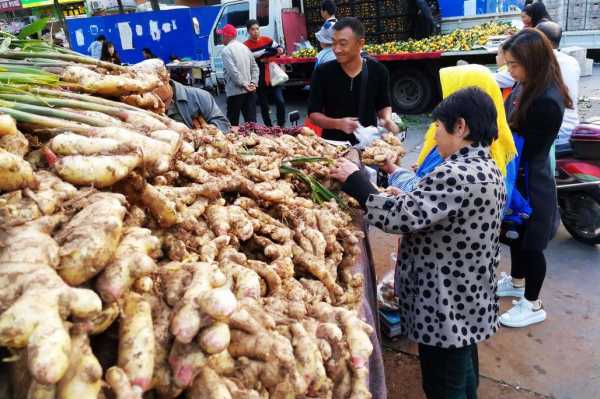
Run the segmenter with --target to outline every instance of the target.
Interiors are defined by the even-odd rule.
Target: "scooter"
[[[556,180],[559,210],[562,223],[573,238],[585,244],[594,245],[600,244],[600,121],[596,123],[587,123],[577,126],[571,137],[571,148],[557,149],[556,154],[557,161]]]

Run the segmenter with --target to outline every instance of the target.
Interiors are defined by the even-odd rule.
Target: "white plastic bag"
[[[378,127],[371,126],[367,127],[360,126],[353,132],[359,143],[354,146],[359,149],[363,149],[371,145],[373,141],[381,137],[381,133]]]
[[[271,86],[277,86],[282,84],[289,80],[288,76],[285,72],[277,63],[271,62],[269,64],[270,80]]]

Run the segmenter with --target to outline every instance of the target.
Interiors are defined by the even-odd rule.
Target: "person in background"
[[[337,19],[335,15],[337,11],[336,3],[332,0],[323,0],[321,4],[320,14],[324,22],[322,28],[327,29],[331,29],[337,21]]]
[[[330,62],[321,65],[313,72],[308,111],[311,122],[323,129],[322,138],[335,141],[348,141],[355,145],[358,141],[354,133],[361,125],[365,127],[378,125],[378,117],[381,126],[395,134],[400,130],[391,118],[392,113],[389,86],[389,75],[387,69],[378,62],[370,58],[364,59],[360,55],[365,42],[365,30],[363,25],[357,18],[347,17],[341,19],[334,25],[333,48],[337,62]]]
[[[212,95],[208,92],[202,89],[184,85],[171,79],[168,73],[165,72],[163,76],[163,84],[153,91],[163,102],[165,106],[167,116],[174,120],[186,124],[190,129],[201,128],[206,124],[211,124],[216,126],[222,133],[229,133],[231,126],[228,120],[220,109]],[[155,67],[164,69],[164,64],[161,60],[156,59],[143,62],[156,62],[161,64]]]
[[[246,24],[249,37],[244,43],[251,51],[255,59],[259,69],[259,81],[257,91],[258,98],[264,124],[271,127],[272,123],[270,115],[269,94],[273,96],[276,106],[278,126],[283,127],[285,124],[285,102],[283,96],[283,91],[281,86],[270,86],[268,70],[268,58],[283,54],[284,48],[267,36],[261,36],[259,24],[257,20],[251,19]]]
[[[143,58],[146,60],[150,59],[157,58],[152,51],[148,48],[144,48],[143,51]]]
[[[333,51],[332,45],[333,41],[333,25],[331,25],[330,28],[321,27],[319,31],[315,33],[316,38],[320,44],[321,50],[317,53],[316,59],[315,68],[324,63],[335,60],[335,55]]]
[[[563,119],[557,138],[555,142],[558,149],[570,147],[569,141],[573,130],[579,123],[578,109],[577,105],[581,72],[580,66],[577,60],[571,56],[558,50],[562,36],[562,29],[559,23],[551,21],[546,21],[538,24],[535,28],[542,32],[551,42],[560,70],[563,81],[568,89],[568,94],[572,101],[572,107],[565,108]]]
[[[102,46],[102,49],[101,60],[115,64],[120,65],[121,63],[120,59],[117,54],[113,43],[108,41],[105,41]]]
[[[519,171],[516,184],[521,193],[527,193],[530,205],[533,210],[530,218],[525,221],[519,232],[519,238],[510,242],[511,262],[511,276],[503,275],[498,282],[497,296],[511,296],[519,298],[511,309],[500,316],[500,323],[509,327],[523,327],[546,320],[546,312],[539,297],[546,273],[546,260],[543,252],[557,231],[559,220],[554,172],[551,168],[549,155],[551,147],[558,134],[563,120],[564,110],[573,106],[569,91],[562,78],[560,68],[550,42],[543,33],[536,29],[525,28],[502,44],[503,54],[510,73],[517,83],[505,103],[510,127],[513,131],[524,139]]]
[[[491,156],[490,145],[498,136],[496,109],[491,98],[478,88],[471,87],[458,91],[445,99],[437,106],[432,115],[436,126],[435,136],[439,153],[445,161],[419,181],[414,191],[391,195],[381,194],[370,182],[366,170],[345,159],[338,160],[332,170],[332,176],[343,183],[342,190],[356,199],[366,211],[365,221],[388,233],[403,235],[398,253],[394,282],[402,322],[406,327],[408,339],[418,343],[423,388],[428,399],[476,399],[479,374],[477,344],[488,339],[497,331],[499,306],[495,291],[495,274],[499,264],[500,246],[500,226],[506,198],[502,174]]]
[[[252,53],[245,45],[236,40],[237,34],[236,28],[232,24],[228,24],[216,32],[223,36],[223,42],[225,46],[221,54],[224,69],[225,89],[227,97],[227,116],[231,124],[235,126],[239,125],[240,111],[244,118],[245,122],[256,122],[256,101],[255,94],[259,79],[259,69]]]
[[[546,21],[538,24],[535,28],[542,32],[550,41],[552,45],[554,54],[559,65],[562,78],[568,89],[569,96],[573,101],[573,107],[565,109],[562,123],[555,143],[558,149],[570,148],[569,141],[572,131],[579,123],[579,119],[577,107],[577,103],[579,88],[579,82],[581,71],[579,64],[575,58],[558,50],[562,36],[562,28],[558,23],[551,21]],[[502,68],[495,76],[498,83],[502,89],[507,88],[512,88],[516,82],[506,68]],[[554,154],[551,150],[551,162],[553,164]],[[500,65],[504,60],[500,59]]]
[[[446,98],[459,90],[469,87],[476,87],[490,96],[494,103],[497,113],[498,139],[492,143],[490,149],[491,155],[503,175],[507,176],[507,164],[516,157],[517,152],[510,128],[507,122],[502,95],[492,73],[487,67],[476,64],[465,65],[442,68],[439,73],[443,98]],[[416,185],[420,179],[433,168],[444,160],[436,154],[435,158],[436,162],[431,162],[437,145],[435,137],[436,125],[432,123],[426,132],[416,164],[418,168],[416,173],[412,170],[403,168],[387,160],[382,168],[388,175],[388,185],[406,191],[411,191]]]
[[[99,61],[102,55],[102,50],[103,44],[106,40],[106,37],[103,35],[98,35],[95,41],[91,43],[87,50],[91,55],[92,57],[98,59]]]
[[[434,30],[434,22],[432,12],[430,7],[426,0],[415,0],[415,4],[417,9],[417,17],[415,25],[415,29],[414,38],[419,39],[425,38],[431,36]]]
[[[536,2],[528,5],[524,8],[521,14],[521,19],[525,27],[536,27],[539,23],[547,21],[551,21],[551,18],[547,11],[545,5],[541,2]]]

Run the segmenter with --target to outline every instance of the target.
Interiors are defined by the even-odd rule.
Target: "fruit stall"
[[[267,129],[249,124],[224,133],[209,125],[194,130],[164,116],[165,103],[153,90],[169,82],[163,63],[153,59],[128,67],[110,64],[38,41],[5,35],[0,53],[0,316],[0,396],[18,398],[176,398],[260,398],[301,397],[361,398],[386,397],[374,309],[374,281],[362,224],[351,199],[339,191],[339,185],[329,177],[329,169],[341,150],[320,139],[310,129]],[[399,157],[404,152],[395,137],[383,137],[368,151],[367,162],[377,163],[394,151]]]
[[[399,114],[421,113],[429,109],[442,96],[439,92],[439,68],[455,65],[458,60],[464,60],[472,63],[495,64],[495,54],[499,41],[516,32],[516,28],[509,23],[491,22],[467,29],[458,29],[449,34],[434,36],[419,40],[392,41],[379,44],[367,42],[364,48],[365,52],[382,63],[390,72],[390,89],[393,109]],[[305,86],[310,83],[317,51],[314,47],[297,50],[289,57],[283,57],[272,60],[285,65],[290,79],[289,85]]]

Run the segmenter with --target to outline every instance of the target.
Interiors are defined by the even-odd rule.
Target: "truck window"
[[[226,24],[230,24],[237,28],[245,28],[246,23],[249,19],[249,4],[246,2],[226,6],[225,7],[218,24],[216,29],[220,29],[226,25]],[[216,45],[222,44],[222,37],[215,32],[214,37],[215,46]]]
[[[257,0],[256,3],[256,18],[259,23],[260,26],[265,26],[269,25],[269,0]]]

